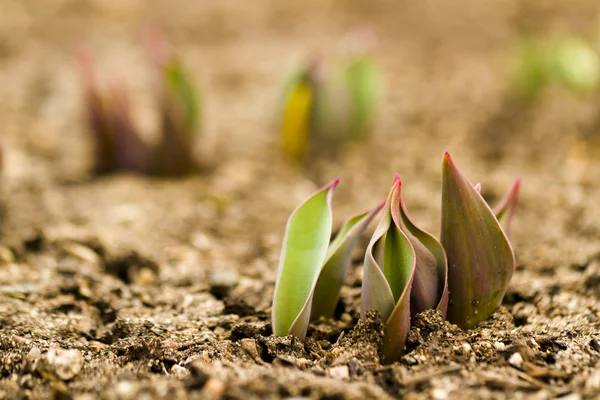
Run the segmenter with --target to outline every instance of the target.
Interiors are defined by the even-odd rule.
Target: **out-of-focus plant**
[[[379,71],[374,61],[371,49],[373,41],[369,35],[364,34],[353,38],[353,47],[344,56],[334,60],[316,59],[297,69],[287,81],[279,110],[279,122],[282,148],[287,155],[300,161],[313,156],[335,156],[347,141],[367,139],[372,129],[375,112],[379,95]]]
[[[501,303],[515,268],[515,258],[507,235],[517,201],[520,182],[518,178],[493,212],[480,193],[481,185],[472,185],[456,166],[447,152],[442,163],[442,224],[440,241],[428,233],[418,228],[409,216],[402,195],[400,178],[396,176],[386,201],[368,213],[362,214],[348,221],[334,240],[328,245],[331,228],[331,198],[337,179],[316,193],[294,211],[288,222],[279,266],[273,306],[273,328],[275,334],[305,336],[307,325],[311,318],[319,315],[332,316],[339,291],[348,268],[349,256],[358,235],[382,207],[383,213],[366,250],[361,298],[361,316],[373,309],[379,311],[384,322],[383,361],[387,363],[397,360],[403,355],[406,339],[411,326],[411,317],[428,309],[439,310],[444,318],[464,329],[469,329],[490,316]]]
[[[371,210],[348,219],[342,226],[335,238],[330,242],[332,227],[332,215],[331,202],[334,190],[338,182],[337,178],[312,195],[292,213],[287,223],[278,270],[272,309],[272,323],[274,334],[281,336],[292,334],[301,338],[305,337],[309,321],[321,316],[332,317],[339,298],[339,293],[348,272],[353,248],[362,232],[382,207],[382,203]]]
[[[547,87],[551,85],[556,85],[578,94],[588,94],[599,88],[600,82],[600,58],[593,46],[578,38],[572,37],[564,37],[544,40],[528,40],[521,43],[518,50],[517,59],[517,66],[515,70],[513,79],[515,88],[521,95],[534,97]]]
[[[152,159],[152,172],[157,174],[170,175],[184,174],[196,169],[199,163],[193,151],[194,145],[201,134],[200,129],[201,112],[199,92],[186,72],[181,62],[159,31],[151,30],[146,33],[146,43],[157,73],[157,93],[161,118],[160,135],[160,141],[154,152]]]
[[[159,175],[180,175],[190,173],[199,169],[199,163],[195,155],[194,147],[199,136],[200,106],[198,92],[176,56],[163,36],[158,31],[152,31],[146,37],[147,46],[156,69],[157,83],[156,95],[160,117],[159,141],[157,145],[151,146],[145,142],[131,117],[128,94],[122,82],[105,87],[99,84],[92,59],[88,53],[79,53],[78,58],[84,89],[87,122],[94,137],[95,155],[94,173],[101,174],[125,170],[141,173]]]

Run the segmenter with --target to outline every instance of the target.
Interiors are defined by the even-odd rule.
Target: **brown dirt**
[[[361,399],[379,398],[436,399],[596,398],[600,393],[600,269],[599,98],[580,99],[552,89],[535,104],[518,104],[506,95],[513,46],[519,34],[571,33],[590,36],[598,9],[596,0],[390,1],[384,0],[256,1],[186,1],[0,0],[0,134],[7,148],[0,244],[0,398],[75,398],[80,399],[187,398],[260,399],[266,398]],[[466,333],[430,312],[419,315],[409,337],[407,354],[398,364],[380,366],[381,321],[375,316],[359,321],[360,256],[349,278],[335,319],[312,324],[306,341],[271,336],[269,316],[274,277],[285,220],[295,205],[322,182],[338,175],[342,181],[335,199],[336,220],[369,207],[385,196],[395,171],[403,176],[410,213],[425,228],[437,233],[441,154],[448,149],[470,179],[482,182],[485,197],[496,201],[516,174],[525,182],[512,237],[519,265],[503,307],[487,322]],[[164,29],[202,86],[207,103],[205,131],[208,143],[217,143],[217,168],[210,174],[174,180],[161,180],[122,175],[93,179],[88,175],[91,150],[82,117],[80,89],[71,52],[83,44],[91,45],[104,71],[116,71],[134,91],[136,115],[150,129],[155,123],[148,95],[149,73],[137,32],[150,20]],[[376,131],[369,145],[350,149],[338,162],[313,165],[308,172],[287,163],[277,151],[272,116],[283,75],[296,60],[335,49],[346,32],[364,25],[372,26],[381,39],[377,53],[386,85]]]

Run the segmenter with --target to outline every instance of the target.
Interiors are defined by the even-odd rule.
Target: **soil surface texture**
[[[553,87],[534,101],[517,101],[509,92],[515,46],[522,35],[575,35],[590,39],[597,28],[598,0],[408,0],[204,1],[0,0],[0,135],[4,148],[0,229],[0,399],[395,399],[596,399],[600,394],[600,96],[578,97]],[[334,318],[311,323],[306,340],[272,335],[270,316],[276,268],[286,219],[295,206],[318,187],[336,176],[342,179],[334,197],[335,226],[351,214],[371,208],[386,196],[395,173],[401,174],[406,205],[421,228],[439,234],[441,160],[447,150],[472,182],[482,182],[484,198],[495,204],[516,176],[522,177],[522,191],[511,234],[518,266],[501,308],[487,321],[465,332],[431,311],[416,316],[402,361],[387,366],[380,363],[382,322],[376,313],[361,321],[359,311],[362,259],[368,236],[362,238]],[[131,90],[134,115],[152,140],[157,122],[151,95],[151,71],[139,34],[150,22],[163,30],[203,91],[203,137],[199,147],[213,167],[205,173],[174,179],[160,179],[126,174],[92,177],[92,142],[83,117],[82,90],[72,52],[87,45],[103,73],[115,75]],[[274,116],[284,77],[295,64],[313,56],[339,53],[348,32],[367,26],[378,35],[375,55],[382,72],[383,90],[376,126],[369,143],[347,147],[337,160],[318,160],[299,167],[285,158],[279,150]]]

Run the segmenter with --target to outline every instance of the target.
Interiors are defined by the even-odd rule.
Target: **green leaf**
[[[449,303],[447,316],[449,321],[463,328],[470,328],[489,317],[500,305],[514,271],[515,263],[513,251],[509,242],[494,214],[480,194],[455,166],[449,154],[446,153],[443,160],[442,199],[442,217],[441,242],[447,254],[448,264]]]
[[[172,111],[180,114],[172,116],[181,119],[178,123],[184,131],[180,133],[190,141],[199,131],[200,108],[199,101],[199,96],[196,88],[183,68],[180,62],[177,58],[173,57],[164,67],[164,88],[166,97],[165,101],[172,103],[171,107],[175,109]]]
[[[385,323],[385,333],[383,346],[384,362],[388,363],[397,360],[403,353],[407,335],[410,328],[410,293],[416,265],[416,256],[413,246],[397,224],[393,219],[393,210],[399,206],[398,202],[400,187],[400,180],[395,180],[387,200],[385,209],[369,245],[365,256],[363,280],[361,299],[361,316],[365,316],[366,312],[374,309],[379,311]],[[374,250],[376,245],[383,245],[383,266],[378,264]]]
[[[332,218],[331,201],[334,189],[340,180],[336,179],[318,191],[298,207],[289,218],[285,233],[275,289],[272,311],[272,324],[274,333],[279,336],[293,334],[301,338],[305,337],[310,315],[311,308],[312,294],[327,255],[327,251],[332,228]]]
[[[351,116],[352,120],[349,134],[351,139],[364,140],[368,135],[372,127],[376,107],[379,94],[379,72],[375,65],[371,56],[367,54],[362,54],[351,58],[348,62],[346,73],[346,81],[350,94],[352,103]]]
[[[386,202],[382,202],[371,210],[353,217],[344,223],[339,232],[329,246],[325,264],[320,274],[314,293],[311,314],[311,319],[315,319],[321,316],[329,317],[333,316],[339,297],[339,293],[347,274],[351,262],[352,252],[361,234],[383,207]]]

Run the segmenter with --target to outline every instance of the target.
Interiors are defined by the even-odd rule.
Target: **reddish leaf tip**
[[[160,67],[163,67],[169,57],[171,52],[171,48],[170,44],[160,30],[156,26],[150,25],[143,30],[142,35],[143,42],[144,42],[149,55],[153,62]]]
[[[444,154],[443,158],[443,162],[446,163],[453,165],[454,164],[451,156],[449,152],[447,150]]]
[[[340,179],[339,178],[335,178],[329,183],[325,186],[331,189],[335,189],[339,183],[340,181]]]
[[[401,179],[399,175],[400,174],[395,174],[393,181],[393,183],[394,185],[397,181],[401,181]]]

